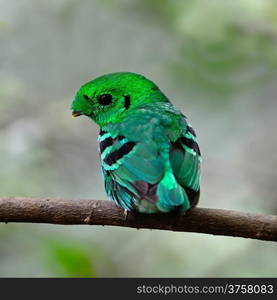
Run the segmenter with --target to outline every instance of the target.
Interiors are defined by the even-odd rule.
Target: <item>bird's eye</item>
[[[104,105],[108,105],[112,103],[112,95],[108,94],[103,94],[98,97],[98,101],[100,104],[106,106]]]

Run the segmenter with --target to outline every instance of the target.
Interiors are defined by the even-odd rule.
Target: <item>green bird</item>
[[[154,83],[141,75],[128,72],[119,72],[101,76],[81,86],[76,95],[71,107],[73,118],[84,114],[100,126],[100,132],[98,137],[101,163],[107,195],[118,205],[127,210],[133,210],[143,213],[167,213],[179,208],[183,213],[198,203],[200,191],[200,170],[201,156],[195,132],[183,114],[173,106],[169,100]]]

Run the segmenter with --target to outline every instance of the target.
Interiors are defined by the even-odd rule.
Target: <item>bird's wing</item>
[[[158,147],[153,141],[141,142],[136,139],[131,139],[118,133],[113,130],[107,131],[101,130],[99,136],[100,157],[105,181],[105,188],[109,196],[119,205],[127,209],[131,209],[139,204],[140,199],[144,196],[149,198],[149,201],[155,201],[150,197],[151,191],[151,186],[153,186],[160,181],[163,174],[163,166],[162,157],[159,156],[158,151]]]
[[[179,184],[184,188],[189,198],[191,205],[192,206],[196,205],[198,201],[200,188],[200,171],[201,155],[196,136],[195,132],[191,126],[188,123],[186,129],[181,132],[177,140],[171,142],[170,159],[171,164],[174,175]]]
[[[150,212],[161,211],[165,212],[173,210],[176,206],[183,206],[186,211],[191,205],[190,201],[192,196],[194,197],[193,191],[197,192],[199,189],[199,179],[200,175],[199,166],[199,149],[191,127],[186,124],[185,119],[180,119],[182,127],[178,125],[174,130],[161,118],[157,118],[149,117],[149,121],[139,122],[133,124],[129,122],[129,127],[121,125],[107,127],[107,130],[102,130],[99,136],[101,161],[105,180],[105,187],[108,194],[111,198],[121,206],[127,209],[138,208],[143,212]]]

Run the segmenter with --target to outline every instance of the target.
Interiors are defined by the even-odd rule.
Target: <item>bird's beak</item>
[[[72,112],[72,117],[74,118],[79,116],[83,114],[82,113],[75,111]]]

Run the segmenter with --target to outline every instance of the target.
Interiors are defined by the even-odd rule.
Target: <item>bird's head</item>
[[[141,75],[128,72],[120,72],[101,76],[85,84],[79,89],[73,102],[71,108],[73,110],[72,114],[73,118],[84,114],[92,119],[101,127],[111,122],[119,122],[135,109],[151,102],[166,102],[168,101],[166,97],[153,82]]]

